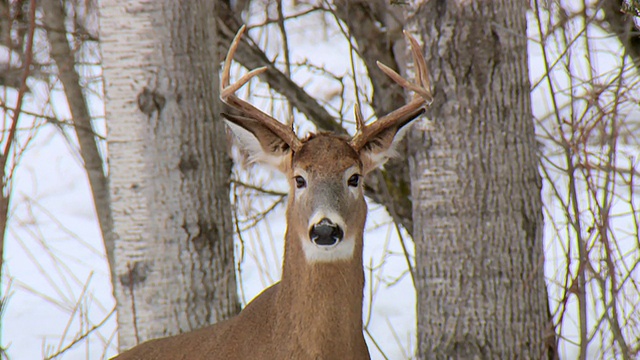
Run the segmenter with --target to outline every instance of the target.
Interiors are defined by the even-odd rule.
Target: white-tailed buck
[[[407,34],[414,60],[416,79],[412,84],[379,62],[379,67],[397,83],[416,94],[410,102],[367,126],[356,106],[357,133],[352,138],[326,133],[311,135],[301,141],[291,128],[237,97],[234,93],[252,78],[267,69],[263,68],[252,70],[233,84],[229,84],[230,64],[244,30],[243,26],[231,45],[224,65],[221,83],[221,97],[237,114],[224,114],[238,139],[256,161],[272,165],[286,175],[290,186],[286,215],[287,225],[282,281],[261,292],[238,316],[203,329],[171,337],[146,342],[120,355],[117,359],[297,359],[369,359],[369,352],[364,339],[362,317],[364,276],[362,259],[363,237],[367,208],[363,192],[363,176],[386,161],[392,152],[398,131],[422,113],[432,100],[426,64],[417,41]]]

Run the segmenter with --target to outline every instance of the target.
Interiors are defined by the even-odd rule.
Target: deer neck
[[[357,340],[362,338],[362,319],[364,276],[362,265],[362,233],[355,239],[356,243],[353,257],[347,260],[309,263],[304,257],[301,246],[301,240],[288,233],[286,237],[285,258],[282,277],[278,294],[278,308],[282,310],[278,317],[278,323],[289,338],[297,335],[300,346],[312,352],[314,345],[320,353],[326,348],[347,349],[353,347]]]

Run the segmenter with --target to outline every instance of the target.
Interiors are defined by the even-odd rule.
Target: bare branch
[[[112,279],[116,279],[114,254],[113,223],[110,202],[110,196],[107,178],[103,168],[103,161],[99,151],[97,140],[94,134],[91,118],[86,99],[80,84],[80,78],[75,68],[74,55],[67,40],[64,20],[65,14],[62,3],[58,1],[46,1],[42,3],[43,9],[43,20],[46,26],[55,31],[46,31],[51,49],[51,56],[56,63],[61,81],[64,87],[66,96],[76,129],[76,133],[79,141],[80,151],[89,180],[101,231],[111,272]]]
[[[237,55],[237,61],[241,63],[246,69],[253,69],[262,67],[266,67],[267,69],[261,78],[270,85],[273,89],[281,94],[312,122],[321,130],[331,131],[342,134],[346,134],[346,132],[331,115],[299,86],[292,81],[277,68],[255,44],[245,41],[238,44]],[[236,29],[240,29],[240,24],[233,13],[226,4],[221,3],[218,9],[220,36],[221,45],[225,47],[231,42],[236,33]]]
[[[75,338],[68,344],[63,348],[60,349],[55,353],[46,357],[46,360],[54,359],[62,355],[69,350],[86,338],[105,324],[109,319],[116,311],[116,307],[114,307],[100,322],[94,325],[86,331]]]

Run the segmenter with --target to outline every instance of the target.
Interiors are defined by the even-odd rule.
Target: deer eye
[[[352,187],[357,187],[359,184],[359,182],[361,175],[357,174],[353,174],[348,180],[348,185]]]
[[[294,179],[296,187],[296,188],[300,189],[306,187],[306,180],[301,176],[295,176]]]

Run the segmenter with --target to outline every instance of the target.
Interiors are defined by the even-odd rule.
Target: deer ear
[[[395,126],[387,128],[368,140],[363,146],[360,151],[360,158],[363,164],[363,172],[366,174],[375,169],[385,164],[389,159],[397,156],[397,147],[401,142],[410,127],[409,125],[405,126],[406,123],[399,126]]]
[[[238,141],[240,147],[249,153],[250,161],[257,162],[271,166],[279,170],[285,174],[290,166],[292,152],[290,146],[286,142],[260,122],[252,118],[222,113],[227,120],[225,121]]]

